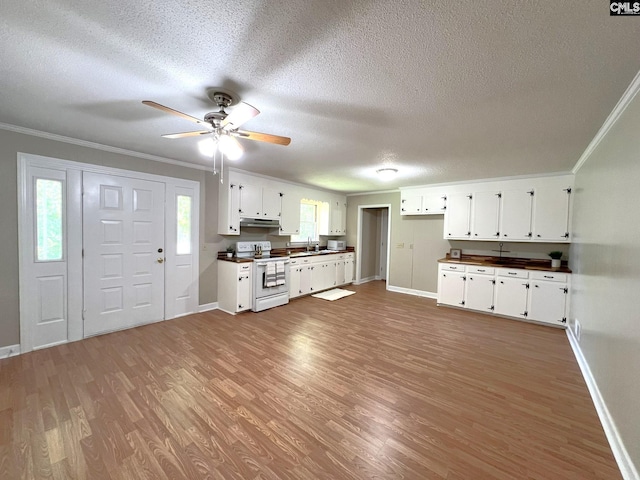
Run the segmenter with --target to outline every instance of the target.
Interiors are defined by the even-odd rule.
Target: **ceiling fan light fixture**
[[[398,172],[398,169],[389,167],[387,167],[376,170],[376,174],[377,173],[379,178],[383,181],[388,181],[393,180],[396,176]]]
[[[226,134],[221,136],[218,141],[218,148],[220,152],[224,154],[227,159],[234,161],[240,159],[243,154],[244,150],[242,146],[238,140],[230,135]]]
[[[203,139],[198,142],[198,149],[200,153],[204,156],[208,157],[212,157],[216,149],[216,145],[212,136],[207,138]]]

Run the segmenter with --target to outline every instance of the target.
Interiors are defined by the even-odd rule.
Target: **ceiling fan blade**
[[[210,131],[190,131],[192,132],[187,132],[171,134],[165,134],[161,135],[162,137],[171,139],[187,137],[203,135],[209,134],[213,133]]]
[[[200,120],[194,117],[157,103],[149,100],[142,101],[142,103],[146,105],[177,116],[201,125],[207,128],[211,129],[211,125],[203,120]]]
[[[254,107],[244,102],[242,102],[233,108],[232,112],[221,122],[220,126],[227,130],[237,129],[241,125],[252,118],[258,115],[260,111]]]
[[[281,145],[286,146],[290,144],[291,140],[290,138],[286,137],[268,134],[256,132],[237,130],[232,133],[242,138],[246,138],[252,140],[259,141]]]

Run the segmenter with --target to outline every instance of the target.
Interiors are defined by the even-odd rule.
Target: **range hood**
[[[279,228],[280,224],[279,219],[272,220],[259,218],[240,218],[240,227],[249,227],[272,228]]]

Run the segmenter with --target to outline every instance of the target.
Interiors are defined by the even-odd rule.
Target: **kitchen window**
[[[308,242],[310,238],[312,242],[316,242],[319,240],[318,229],[318,202],[306,200],[302,199],[300,206],[300,235],[291,235],[291,242]]]

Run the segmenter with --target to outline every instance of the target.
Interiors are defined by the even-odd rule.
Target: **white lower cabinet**
[[[528,304],[528,318],[533,320],[542,321],[550,321],[557,323],[566,323],[566,315],[568,291],[567,274],[557,274],[544,272],[536,272],[531,274]]]
[[[465,265],[441,263],[439,265],[438,288],[438,303],[455,306],[464,306],[465,275],[466,269]]]
[[[474,266],[470,265],[441,263],[439,266],[438,303],[506,316],[558,325],[564,325],[566,321],[570,275],[565,273]]]
[[[290,271],[289,283],[290,287],[290,298],[294,298],[311,293],[314,293],[350,283],[353,281],[354,260],[354,253],[347,253],[343,254],[331,254],[315,256],[292,258],[289,265]]]
[[[218,260],[218,305],[220,310],[233,314],[243,311],[252,309],[252,262],[237,263],[223,260]]]
[[[468,266],[467,270],[465,286],[465,307],[470,309],[490,312],[494,310],[494,299],[495,281],[493,268],[481,268]]]
[[[527,313],[528,281],[526,278],[511,278],[498,276],[496,279],[496,295],[495,308],[494,312],[497,314],[522,318],[527,318]]]

